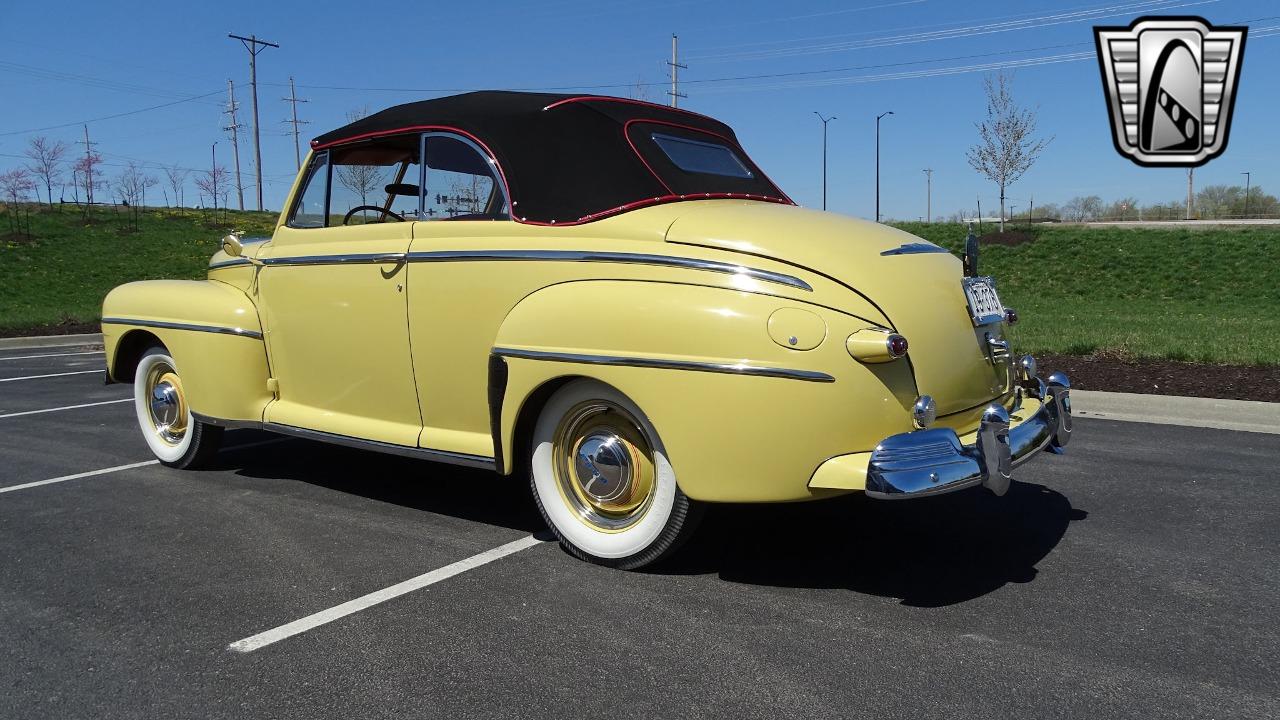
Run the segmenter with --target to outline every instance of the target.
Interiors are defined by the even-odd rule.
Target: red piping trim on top
[[[686,114],[723,124],[718,120],[702,114],[680,108],[666,106],[639,100],[606,96],[577,96],[557,101],[544,107],[542,111],[547,111],[563,105],[572,103],[597,101],[602,102],[615,102],[635,105]]]
[[[559,222],[530,220],[516,216],[515,204],[503,168],[490,148],[476,136],[459,128],[443,125],[420,125],[367,133],[320,144],[313,140],[311,144],[314,150],[321,150],[361,140],[411,132],[439,130],[456,133],[471,140],[484,150],[497,168],[510,204],[509,212],[513,221],[522,224],[541,226],[570,226],[583,224],[641,207],[685,200],[710,199],[746,199],[796,205],[777,185],[769,180],[784,198],[738,193],[692,193],[683,195],[672,193],[662,196],[635,201],[610,209],[590,214],[573,221]],[[718,133],[658,120],[634,120],[627,122],[650,122],[684,128],[718,137],[733,145],[738,145]],[[639,153],[628,137],[624,126],[624,136],[642,162],[657,177],[653,170]],[[605,98],[647,105],[653,104],[612,98]],[[659,182],[666,186],[658,177]]]
[[[720,139],[731,147],[737,149],[751,164],[755,171],[775,189],[780,194],[787,204],[796,204],[760,169],[738,143],[728,137],[715,132],[676,123],[660,120],[635,118],[624,123],[623,134],[633,151],[649,171],[669,192],[675,194],[672,190],[645,159],[629,136],[629,127],[635,123],[646,123],[669,126],[694,132],[706,134]]]

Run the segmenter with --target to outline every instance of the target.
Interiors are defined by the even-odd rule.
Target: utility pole
[[[931,180],[933,169],[929,168],[923,170],[927,177],[927,204],[926,223],[931,223]]]
[[[86,207],[93,205],[93,171],[95,163],[92,158],[92,146],[97,143],[92,143],[89,138],[89,131],[86,123],[84,127],[85,162],[86,202]]]
[[[894,114],[893,111],[887,111],[876,116],[876,222],[879,223],[881,219],[880,206],[880,122],[883,117]]]
[[[834,116],[827,118],[823,117],[820,112],[814,111],[814,114],[817,115],[823,124],[823,152],[822,175],[822,208],[825,212],[827,208],[827,127],[829,122],[838,119]]]
[[[1251,183],[1251,172],[1242,172],[1246,177],[1246,191],[1244,212],[1244,216],[1247,220],[1249,212],[1249,206]]]
[[[253,35],[246,37],[230,34],[229,38],[240,40],[249,53],[250,77],[251,84],[253,119],[257,200],[257,207],[258,211],[263,211],[263,197],[259,121],[258,102],[256,76],[256,55],[268,47],[279,48],[278,44],[258,39]]]
[[[212,201],[215,217],[217,208],[217,178],[216,149],[217,141],[214,141],[211,146],[211,164],[210,181]]]
[[[1193,220],[1193,211],[1194,193],[1193,188],[1194,168],[1189,168],[1187,172],[1187,185],[1186,208],[1186,220]]]
[[[236,183],[238,198],[239,210],[244,211],[244,200],[240,161],[238,151],[238,129],[242,126],[238,125],[236,114],[238,105],[235,99],[233,81],[229,79],[228,84],[229,100],[227,113],[230,117],[230,125],[223,128],[231,133],[231,139],[233,150]]]
[[[295,147],[295,157],[298,171],[301,167],[300,144],[299,137],[300,125],[304,124],[308,124],[309,121],[298,120],[297,111],[297,103],[301,102],[305,104],[308,100],[297,98],[294,83],[294,79],[291,75],[289,79],[290,87],[290,97],[283,99],[292,104],[292,119],[283,121],[292,124]]]
[[[678,60],[678,36],[673,33],[672,38],[672,55],[671,60],[668,64],[670,68],[671,79],[670,102],[671,107],[678,107],[678,99],[684,97],[688,96],[679,92],[678,85],[678,73],[680,69],[687,69],[687,65],[680,64]]]

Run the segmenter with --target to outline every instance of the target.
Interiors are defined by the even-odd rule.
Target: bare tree
[[[173,191],[174,204],[178,207],[183,207],[182,199],[186,181],[190,173],[187,169],[176,166],[168,166],[163,169],[169,186]]]
[[[36,189],[36,183],[25,168],[17,168],[0,174],[0,193],[8,201],[7,213],[9,220],[11,234],[17,235],[21,230],[21,221],[18,204],[27,198],[28,194]],[[30,234],[28,229],[26,235]]]
[[[645,101],[649,101],[649,85],[644,80],[643,76],[637,76],[636,81],[627,87],[627,97],[634,100]]]
[[[91,152],[80,158],[73,164],[73,172],[76,179],[85,190],[85,201],[84,210],[86,218],[94,201],[94,188],[104,189],[101,171],[98,167],[103,160],[99,154]]]
[[[1001,233],[1004,229],[1006,188],[1014,184],[1034,163],[1053,138],[1037,139],[1033,137],[1036,129],[1036,111],[1019,107],[1012,96],[1012,76],[1001,72],[985,77],[987,101],[987,120],[976,125],[980,134],[979,143],[971,147],[966,155],[971,166],[998,186],[1000,198]]]
[[[202,173],[195,181],[197,188],[203,193],[209,196],[215,212],[218,206],[219,198],[227,194],[226,186],[228,179],[227,169],[219,165],[214,165],[211,169]]]
[[[52,185],[60,181],[62,170],[62,159],[68,147],[61,141],[51,142],[42,135],[31,139],[25,153],[32,161],[27,167],[35,176],[42,180],[46,187],[48,204],[52,209]]]
[[[352,164],[335,163],[334,174],[340,184],[347,188],[352,194],[360,197],[360,205],[368,205],[369,195],[375,192],[385,184],[384,171],[388,168],[377,165]],[[348,122],[354,122],[363,118],[368,114],[367,108],[360,108],[347,113]]]
[[[145,173],[137,163],[130,162],[118,178],[115,184],[122,203],[130,208],[130,215],[134,231],[139,230],[139,218],[145,201],[146,189],[158,184],[157,179]]]

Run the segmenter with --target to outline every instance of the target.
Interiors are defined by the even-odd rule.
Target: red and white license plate
[[[993,279],[986,277],[966,278],[962,281],[971,316],[975,325],[983,325],[1004,320],[1004,307],[997,294]]]

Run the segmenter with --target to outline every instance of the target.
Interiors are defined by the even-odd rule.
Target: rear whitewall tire
[[[167,432],[158,427],[152,408],[155,383],[151,381],[158,372],[178,376],[177,364],[164,347],[156,346],[147,350],[139,360],[134,376],[135,413],[143,438],[155,457],[164,465],[179,468],[194,468],[207,463],[216,453],[221,442],[223,428],[196,421],[183,397],[179,406],[182,431],[179,435]],[[179,380],[178,391],[181,397],[181,386]]]
[[[533,430],[530,467],[532,492],[544,519],[565,548],[581,559],[623,569],[636,569],[660,560],[676,549],[689,537],[701,515],[701,507],[685,496],[678,486],[675,473],[656,430],[638,406],[619,391],[598,381],[579,379],[570,382],[555,392],[543,407]],[[565,479],[557,470],[556,455],[565,451],[564,444],[556,445],[566,420],[580,408],[597,404],[614,408],[622,417],[629,416],[637,427],[636,443],[647,442],[644,455],[651,461],[651,488],[639,509],[619,527],[605,531],[584,518],[582,509],[574,506],[573,494],[565,490]]]

